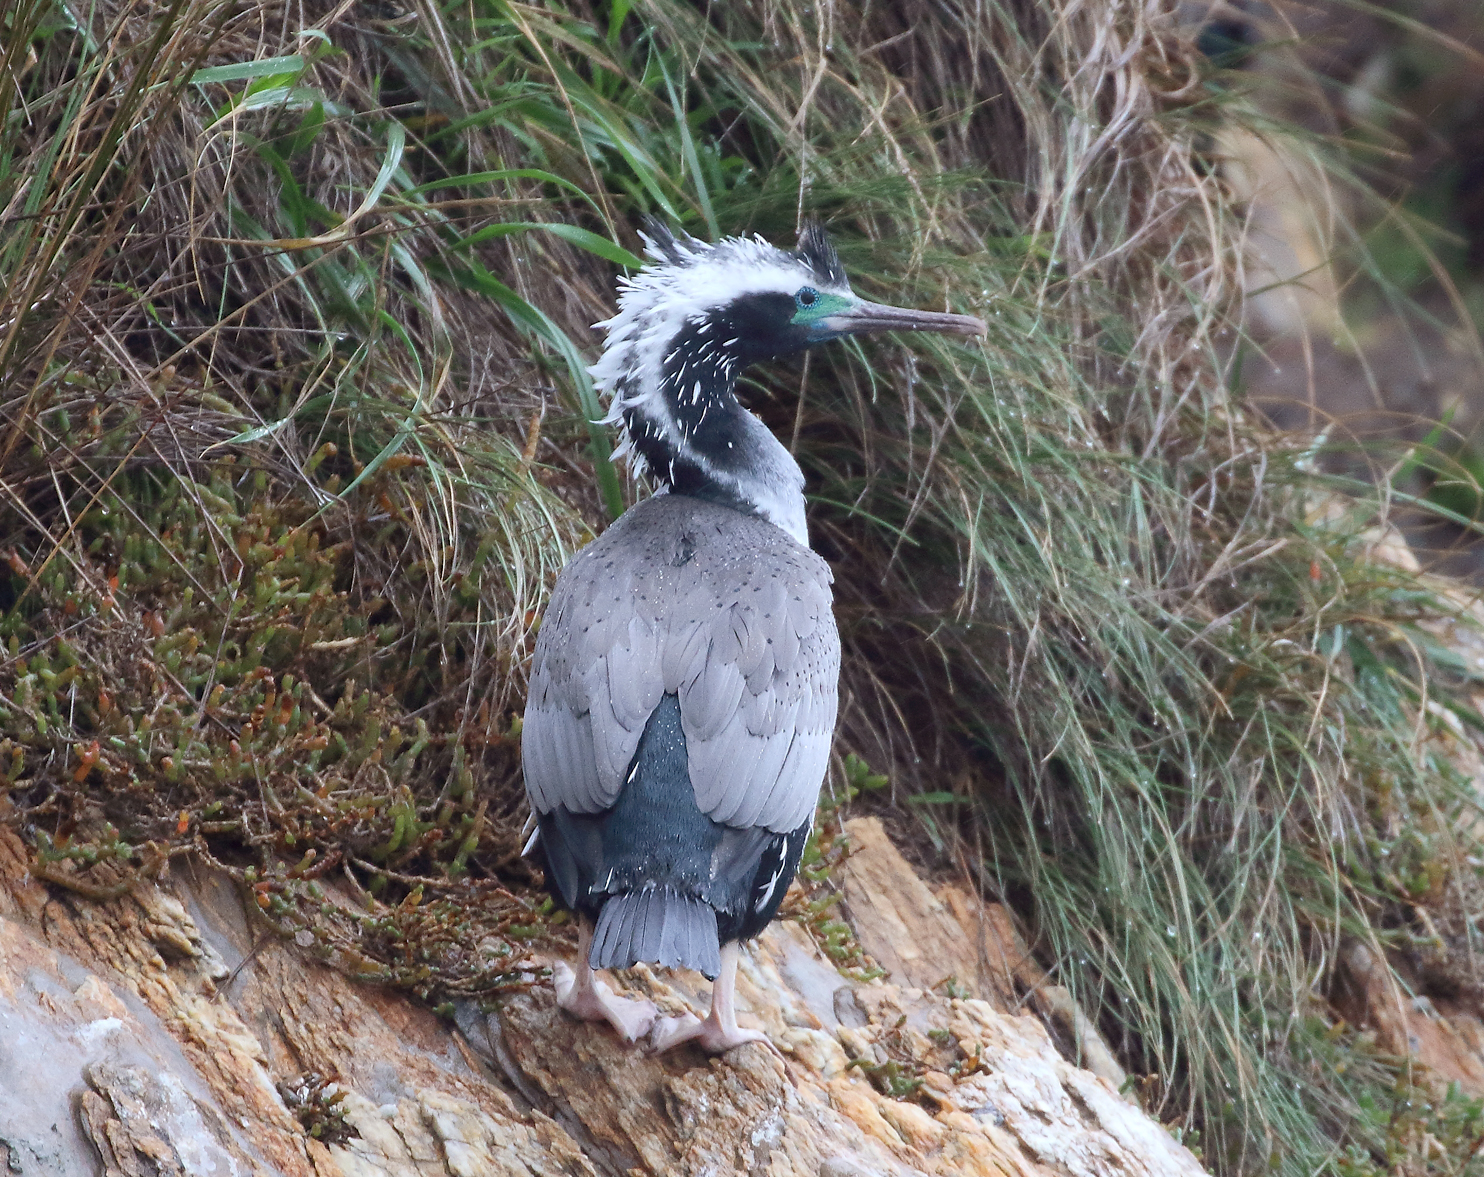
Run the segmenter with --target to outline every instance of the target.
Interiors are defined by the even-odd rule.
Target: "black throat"
[[[661,395],[680,436],[672,439],[636,407],[625,411],[625,424],[633,446],[644,458],[651,473],[672,490],[744,510],[753,509],[734,489],[758,456],[746,443],[742,419],[746,412],[735,395],[737,376],[749,364],[803,350],[806,331],[791,324],[795,303],[787,294],[747,294],[703,317],[686,321],[670,342],[663,359],[660,381]]]

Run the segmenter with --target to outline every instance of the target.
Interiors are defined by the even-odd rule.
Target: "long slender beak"
[[[832,333],[859,334],[880,331],[923,331],[968,336],[985,335],[986,324],[975,316],[901,308],[862,300],[850,308],[827,317],[819,324]]]

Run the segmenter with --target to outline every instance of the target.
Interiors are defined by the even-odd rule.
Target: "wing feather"
[[[667,693],[676,693],[692,684],[704,668],[708,650],[709,631],[698,619],[672,625],[665,643],[662,664],[663,690]]]
[[[740,826],[751,823],[734,820],[739,807],[744,804],[765,753],[768,738],[747,734],[743,725],[736,719],[717,738],[701,742],[701,746],[690,751],[691,775],[698,807],[716,821]]]
[[[748,681],[749,688],[756,692],[759,686],[765,691],[770,685],[774,668],[770,653],[769,627],[756,609],[734,606],[734,614],[740,615],[741,627],[741,646],[737,663],[737,667]]]
[[[718,822],[779,832],[795,829],[812,813],[827,764],[835,719],[840,647],[831,609],[830,573],[824,561],[764,520],[683,496],[664,494],[637,505],[572,562],[559,579],[536,645],[523,741],[527,788],[534,808],[545,813],[559,805],[580,813],[597,812],[614,804],[647,719],[666,692],[678,693],[697,804]]]
[[[607,688],[612,711],[619,724],[630,733],[640,733],[663,693],[663,677],[660,666],[660,644],[656,629],[639,617],[634,617],[629,624],[626,644],[609,651],[607,655]]]
[[[631,730],[618,714],[609,691],[608,666],[613,657],[612,653],[597,659],[588,678],[590,693],[589,720],[593,755],[596,765],[598,809],[607,808],[616,799],[642,733],[643,718]]]
[[[773,658],[776,669],[785,673],[792,669],[798,658],[802,642],[804,638],[794,620],[792,613],[787,613],[786,623],[779,626],[773,636]]]
[[[740,827],[751,827],[764,824],[761,819],[768,811],[770,798],[781,788],[787,790],[792,783],[782,780],[780,773],[796,733],[792,729],[769,736],[748,736],[743,742],[753,753],[748,778],[744,780],[734,778],[724,803],[713,816],[717,820]],[[815,781],[811,788],[816,799],[820,782]]]
[[[561,804],[574,813],[596,812],[602,808],[592,745],[590,716],[585,713],[579,716],[560,710],[532,711],[528,708],[523,734],[523,748],[534,748],[536,756],[525,756],[525,771],[532,804],[538,813],[548,813]]]
[[[522,732],[522,756],[529,798],[534,811],[539,814],[549,812],[553,805],[542,787],[546,782],[556,779],[552,749],[551,721],[547,714],[533,707],[528,708]]]
[[[827,769],[833,737],[833,727],[824,731],[799,731],[789,747],[787,758],[780,770],[774,793],[769,796],[765,811],[771,812],[776,805],[778,829],[796,829],[812,816],[817,803],[817,795],[811,798],[801,790],[780,793],[786,782],[802,780],[823,780]]]
[[[688,746],[693,742],[703,743],[716,739],[736,714],[746,689],[746,680],[734,662],[718,662],[714,655],[708,658],[701,672],[680,694],[682,721]]]

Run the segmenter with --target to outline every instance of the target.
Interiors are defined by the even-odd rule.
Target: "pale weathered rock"
[[[1455,1081],[1472,1094],[1484,1094],[1484,1064],[1478,1018],[1467,1014],[1447,1018],[1426,998],[1407,993],[1382,959],[1365,944],[1350,942],[1344,949],[1333,1002],[1355,1025],[1375,1031],[1379,1047],[1391,1054],[1415,1059],[1444,1082]]]
[[[866,952],[901,983],[930,988],[954,983],[979,996],[1008,1003],[1013,994],[998,983],[988,958],[988,947],[969,937],[949,906],[920,879],[886,835],[879,818],[863,818],[846,822],[845,830],[852,851],[843,868],[844,899],[849,920]]]
[[[7,1142],[9,1171],[27,1174],[229,1174],[272,1171],[247,1134],[225,1118],[223,1105],[197,1072],[169,1028],[126,987],[112,986],[53,949],[19,921],[0,915],[0,1138]]]
[[[898,981],[984,998],[1002,1012],[1019,1012],[1016,990],[1027,994],[1029,1004],[1060,1029],[1080,1063],[1121,1091],[1128,1077],[1100,1033],[1064,986],[1054,983],[1038,965],[1020,937],[1008,912],[1001,905],[981,902],[949,883],[935,893],[911,871],[910,865],[890,841],[878,818],[850,820],[845,827],[853,850],[845,865],[845,894],[848,913],[864,949]]]
[[[622,1044],[603,1026],[577,1024],[555,1009],[548,984],[508,998],[494,1014],[462,1009],[463,1034],[402,994],[353,983],[251,922],[233,885],[219,874],[188,869],[104,903],[45,887],[26,875],[24,849],[0,828],[0,1156],[29,1175],[128,1174],[281,1174],[285,1177],[597,1177],[628,1172],[674,1177],[743,1173],[771,1177],[910,1177],[914,1175],[1199,1174],[1200,1166],[1165,1130],[1118,1097],[1112,1085],[1062,1059],[1038,1021],[934,989],[926,973],[856,985],[835,972],[798,924],[778,923],[745,956],[738,987],[742,1021],[764,1027],[778,1051],[752,1044],[716,1059],[685,1049],[655,1059]],[[877,872],[855,901],[896,913],[922,905],[969,961],[984,959],[949,908],[904,868]],[[332,1080],[341,1124],[326,1142],[309,1137],[278,1092],[311,1090],[310,1073]],[[704,1004],[706,983],[694,974],[661,975],[641,966],[618,978],[671,1012]],[[894,1082],[910,1099],[883,1094]]]

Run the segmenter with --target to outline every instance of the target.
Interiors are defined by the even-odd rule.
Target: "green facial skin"
[[[811,326],[820,320],[851,309],[854,305],[854,300],[844,296],[816,291],[807,287],[795,294],[796,310],[790,322],[798,326]],[[805,306],[805,302],[811,293],[814,301]]]

